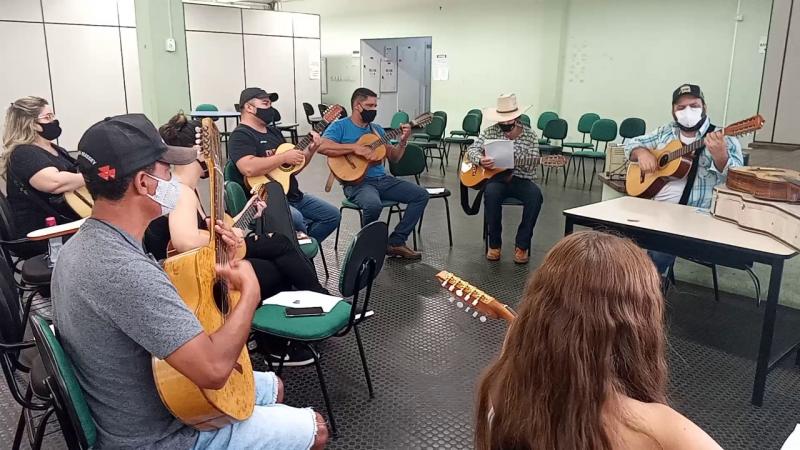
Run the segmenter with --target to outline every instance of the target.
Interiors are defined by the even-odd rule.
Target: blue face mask
[[[174,210],[177,205],[180,195],[180,183],[177,177],[173,175],[170,180],[164,180],[146,173],[144,174],[158,182],[155,194],[153,195],[148,195],[150,198],[161,206],[161,216],[165,216]]]

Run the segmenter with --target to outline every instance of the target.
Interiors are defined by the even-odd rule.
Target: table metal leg
[[[763,321],[761,338],[751,403],[757,406],[762,406],[763,402],[766,379],[769,371],[769,364],[776,317],[776,313],[781,285],[783,268],[784,263],[783,260],[777,260],[772,263],[767,300]]]
[[[571,218],[566,216],[565,221],[565,231],[564,235],[566,236],[572,234],[574,229],[574,224]]]

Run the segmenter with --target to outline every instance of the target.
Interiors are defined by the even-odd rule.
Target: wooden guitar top
[[[767,200],[795,203],[800,203],[800,172],[788,169],[761,167],[737,167],[729,169],[726,186],[731,189],[752,194],[756,198]]]

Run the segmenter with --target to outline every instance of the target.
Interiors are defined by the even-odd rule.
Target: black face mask
[[[506,123],[499,123],[499,127],[503,132],[507,133],[511,131],[515,128],[516,124],[517,123],[504,124]]]
[[[275,110],[271,107],[267,108],[257,108],[255,116],[265,123],[265,125],[269,125],[276,121],[276,117]]]
[[[361,117],[364,122],[368,124],[374,121],[376,117],[377,113],[377,110],[367,110],[365,109],[360,112]]]
[[[57,119],[49,123],[39,123],[43,130],[37,132],[42,136],[42,137],[50,141],[57,139],[61,134],[62,130]]]

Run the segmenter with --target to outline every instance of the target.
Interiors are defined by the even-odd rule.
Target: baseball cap
[[[704,96],[699,86],[694,84],[690,84],[686,83],[681,85],[673,92],[672,99],[672,105],[676,104],[680,96],[686,95],[690,95],[700,99],[705,103]]]
[[[247,102],[255,98],[262,99],[268,99],[272,102],[276,102],[279,98],[277,93],[267,93],[264,89],[257,87],[250,87],[246,88],[241,92],[239,102],[240,108]]]
[[[84,133],[79,142],[77,162],[80,170],[85,176],[104,181],[110,181],[127,176],[157,161],[178,165],[186,165],[196,160],[197,152],[194,148],[167,146],[152,123],[144,114],[126,114],[107,118],[94,124]]]

